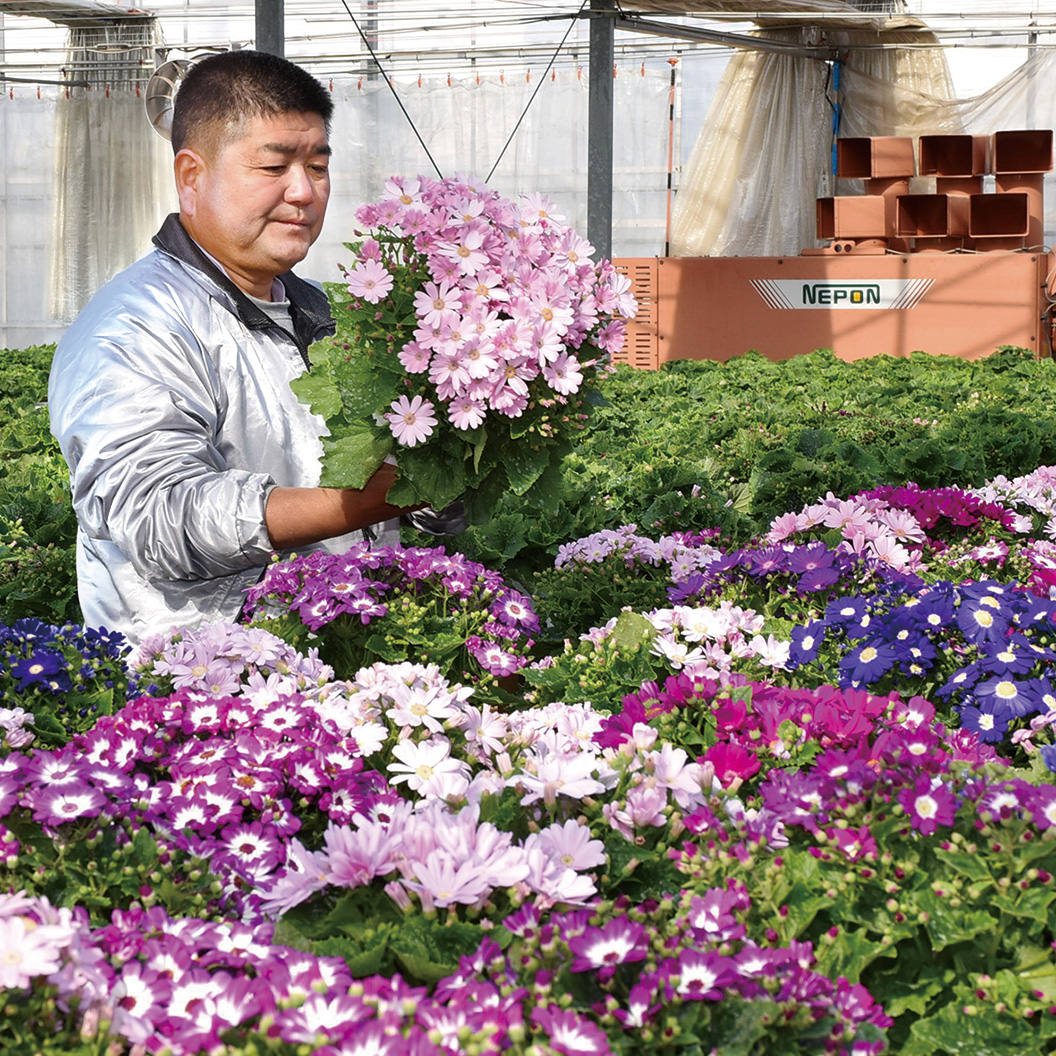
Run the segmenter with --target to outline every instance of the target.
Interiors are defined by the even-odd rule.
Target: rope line
[[[565,33],[552,56],[543,74],[539,79],[533,92],[504,145],[485,179],[485,183],[489,182],[535,99],[553,65],[564,46],[572,30],[587,4],[588,0],[582,0],[580,7],[575,16],[570,19]]]
[[[394,83],[382,66],[369,41],[345,0],[341,0],[343,5],[373,61],[382,75],[399,107],[406,119],[434,169],[438,178],[443,179],[443,175],[424,140],[395,89]]]

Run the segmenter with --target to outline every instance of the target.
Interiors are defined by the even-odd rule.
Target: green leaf
[[[302,375],[291,382],[290,387],[301,402],[307,404],[313,412],[327,419],[342,413],[342,403],[340,394],[334,381],[322,371],[314,371]]]
[[[992,931],[997,923],[993,915],[981,910],[968,909],[964,906],[953,908],[948,897],[941,897],[929,890],[921,890],[917,896],[918,908],[930,914],[925,926],[933,947],[937,951],[959,942],[965,942]]]
[[[973,881],[992,881],[992,876],[986,865],[983,857],[976,855],[962,854],[941,849],[937,849],[934,853],[936,858],[955,872]]]
[[[517,495],[523,495],[538,479],[549,464],[549,452],[544,448],[533,450],[526,442],[508,448],[504,461],[504,467],[512,491]]]
[[[371,430],[364,426],[357,430],[349,430],[339,437],[324,437],[322,442],[324,454],[323,469],[320,481],[321,486],[330,487],[362,489],[392,449],[392,440]]]
[[[353,978],[363,978],[384,972],[388,967],[391,959],[388,939],[393,930],[391,926],[380,929],[372,942],[365,946],[361,943],[347,937],[337,936],[321,940],[313,944],[312,952],[318,956],[335,956],[343,958]]]
[[[1008,1013],[999,1013],[991,1006],[979,1003],[977,1015],[965,1015],[960,1002],[945,1005],[938,1013],[915,1022],[911,1028],[909,1042],[901,1049],[901,1056],[936,1056],[943,1053],[949,1056],[987,1056],[1006,1053],[1018,1056],[1034,1056],[1042,1051],[1032,1029],[1026,1027],[1022,1018]]]
[[[146,827],[142,827],[136,833],[132,840],[133,856],[136,863],[144,871],[149,871],[154,868],[158,860],[158,850],[156,842]]]
[[[657,634],[655,627],[645,616],[632,612],[622,612],[618,616],[610,636],[610,641],[622,652],[635,652],[648,647],[655,638]]]
[[[1051,886],[1033,885],[1024,890],[1015,888],[1010,892],[996,891],[993,897],[993,904],[1002,911],[1011,915],[1037,924],[1040,929],[1050,919],[1049,908],[1056,897],[1056,891]]]
[[[869,935],[865,929],[849,930],[842,926],[835,938],[830,942],[824,942],[817,947],[818,964],[816,969],[832,979],[842,975],[852,983],[859,982],[863,971],[878,958],[892,955],[893,951]]]

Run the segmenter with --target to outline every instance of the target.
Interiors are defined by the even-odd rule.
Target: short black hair
[[[218,139],[223,126],[238,125],[253,117],[270,117],[292,112],[313,113],[321,116],[329,134],[333,105],[330,94],[318,80],[296,64],[273,54],[251,50],[234,50],[207,57],[193,65],[175,95],[171,138],[174,154],[204,137]]]

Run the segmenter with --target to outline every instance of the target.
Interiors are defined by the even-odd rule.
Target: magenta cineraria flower
[[[911,788],[905,788],[899,793],[898,800],[910,818],[912,826],[925,835],[933,834],[939,825],[948,826],[953,825],[958,800],[944,784],[924,775],[919,777]]]

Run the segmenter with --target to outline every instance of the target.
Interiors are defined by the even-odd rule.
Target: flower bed
[[[824,500],[778,518],[756,546],[732,546],[715,532],[652,538],[632,527],[568,542],[537,599],[513,590],[498,573],[440,548],[391,549],[279,563],[253,592],[255,626],[223,625],[151,639],[130,655],[113,636],[28,622],[7,628],[0,795],[0,915],[5,948],[0,1044],[10,1053],[203,1052],[561,1053],[688,1052],[1048,1053],[1056,1038],[1056,763],[1050,681],[1056,602],[1034,559],[1050,517],[1045,468],[1018,481],[996,481],[978,493],[905,488]]]

